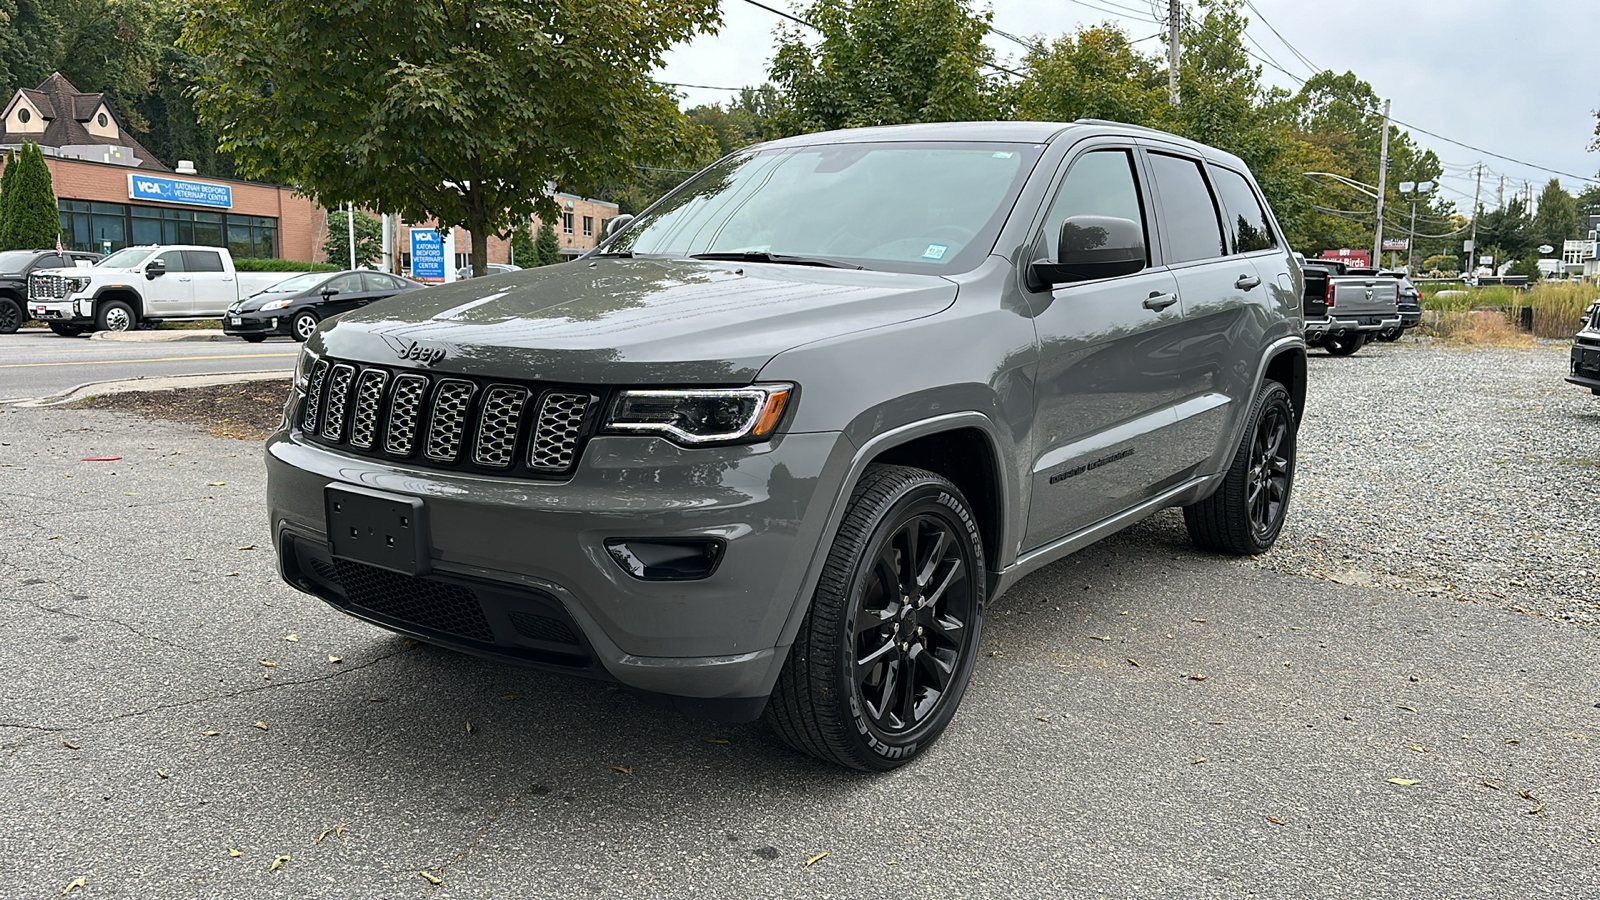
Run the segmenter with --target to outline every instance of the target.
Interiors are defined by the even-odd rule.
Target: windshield
[[[331,276],[327,272],[298,275],[277,283],[265,289],[260,293],[297,293],[314,287]]]
[[[1042,147],[1030,144],[957,142],[840,143],[836,144],[741,153],[717,163],[656,204],[600,249],[602,253],[631,252],[638,255],[752,254],[829,261],[897,272],[955,272],[969,268],[991,249],[996,232]]]
[[[0,273],[14,274],[24,271],[34,258],[36,254],[32,251],[9,251],[0,253]]]
[[[124,249],[116,252],[99,261],[96,265],[100,267],[111,268],[132,268],[145,260],[154,250],[150,247],[135,247]]]

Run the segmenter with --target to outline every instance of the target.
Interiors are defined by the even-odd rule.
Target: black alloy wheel
[[[1204,549],[1242,555],[1254,555],[1266,552],[1274,545],[1286,520],[1293,485],[1298,425],[1288,389],[1276,381],[1266,380],[1259,391],[1250,411],[1247,428],[1219,487],[1209,497],[1183,508],[1185,523],[1193,543]]]
[[[20,305],[14,300],[8,297],[0,297],[0,334],[12,334],[18,330],[25,318]]]
[[[937,474],[907,467],[871,466],[860,481],[830,553],[812,603],[767,706],[766,717],[781,739],[800,750],[847,767],[882,772],[904,764],[926,749],[952,720],[968,682],[977,652],[986,582],[981,539],[971,507],[955,486]]]
[[[319,320],[317,314],[308,310],[304,310],[295,314],[291,324],[292,335],[296,341],[303,343],[315,333]]]

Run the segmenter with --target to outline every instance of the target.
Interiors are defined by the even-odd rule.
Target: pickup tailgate
[[[1354,316],[1382,316],[1391,318],[1398,315],[1397,297],[1399,284],[1393,279],[1376,276],[1344,276],[1330,276],[1332,288],[1328,314],[1342,318]]]

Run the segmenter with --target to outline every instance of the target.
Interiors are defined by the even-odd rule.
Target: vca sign
[[[174,203],[226,209],[232,207],[231,186],[203,182],[129,173],[129,199],[161,203]]]

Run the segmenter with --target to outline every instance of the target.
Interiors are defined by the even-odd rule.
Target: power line
[[[1141,11],[1136,11],[1126,7],[1122,7],[1107,0],[1100,0],[1112,8],[1096,5],[1082,0],[1069,0],[1076,4],[1102,13],[1106,13],[1115,16],[1130,18],[1153,24],[1162,24],[1158,19],[1149,17]]]
[[[1266,18],[1251,0],[1245,0],[1247,7],[1256,14],[1258,20],[1268,28],[1276,36],[1283,45],[1314,73],[1324,70],[1313,63],[1281,34]]]

